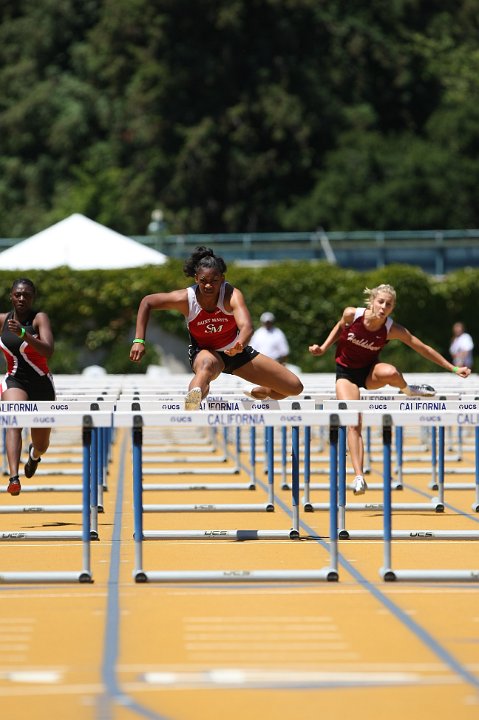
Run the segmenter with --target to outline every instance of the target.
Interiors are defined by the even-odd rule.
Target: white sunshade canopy
[[[80,214],[73,214],[65,219],[0,253],[0,267],[5,270],[51,269],[62,266],[68,266],[75,270],[132,268],[147,265],[156,265],[166,263],[167,256],[104,226]]]

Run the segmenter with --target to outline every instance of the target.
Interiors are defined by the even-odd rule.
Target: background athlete
[[[158,293],[145,296],[140,303],[137,316],[135,336],[129,358],[136,363],[143,358],[147,326],[151,310],[176,310],[184,315],[190,336],[189,360],[194,374],[185,399],[185,410],[197,410],[209,391],[210,383],[222,373],[237,375],[245,380],[260,385],[247,394],[257,399],[279,399],[300,394],[304,387],[297,376],[278,362],[257,352],[248,343],[253,333],[251,318],[241,291],[225,281],[226,263],[206,247],[197,247],[184,265],[184,274],[195,279],[195,285],[166,293]]]
[[[370,290],[366,288],[364,292],[366,296],[366,307],[346,307],[340,320],[336,324],[322,345],[314,344],[308,348],[313,355],[322,356],[333,343],[337,342],[336,353],[336,397],[341,400],[360,400],[360,387],[374,391],[388,384],[397,388],[403,393],[410,396],[434,396],[435,389],[427,385],[409,385],[401,373],[394,365],[380,361],[379,354],[389,340],[399,340],[427,359],[445,369],[465,378],[472,372],[467,366],[456,367],[431,347],[425,344],[404,327],[393,321],[390,317],[396,303],[396,291],[391,285],[382,284]],[[363,472],[364,449],[361,431],[361,424],[348,428],[348,444],[355,477],[353,483],[353,492],[358,495],[364,493],[367,488]]]
[[[0,314],[0,324],[1,330],[0,345],[6,360],[7,370],[1,385],[2,400],[9,401],[35,400],[44,401],[55,399],[55,389],[47,362],[54,350],[54,341],[49,319],[46,313],[32,309],[37,292],[31,279],[16,279],[11,288],[10,297],[13,307],[11,312]],[[16,497],[20,492],[19,468],[22,446],[22,428],[7,428],[6,433],[6,449],[10,475],[7,491]],[[43,427],[30,429],[31,437],[28,458],[24,468],[24,474],[28,479],[34,475],[41,457],[49,447],[51,428]]]

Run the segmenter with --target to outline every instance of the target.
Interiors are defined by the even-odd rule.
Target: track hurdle
[[[2,426],[17,427],[31,427],[36,425],[61,427],[66,426],[82,427],[83,468],[82,481],[82,529],[81,533],[82,547],[82,566],[80,571],[44,571],[0,572],[0,583],[68,582],[93,583],[91,568],[90,542],[92,538],[91,533],[91,517],[90,513],[91,493],[92,436],[94,428],[111,426],[111,413],[93,413],[89,414],[75,413],[57,413],[53,414],[27,413],[2,415]],[[1,533],[2,539],[7,540],[15,540],[31,538],[40,539],[39,534],[16,532]],[[20,512],[58,512],[58,506],[39,508],[20,509]],[[57,538],[60,534],[44,532],[42,538]]]
[[[196,582],[315,581],[338,581],[337,554],[337,445],[340,420],[339,415],[304,411],[287,412],[281,411],[272,411],[268,413],[220,413],[200,412],[187,414],[155,413],[134,414],[130,413],[114,413],[115,426],[132,427],[135,537],[135,564],[133,575],[136,582]],[[292,426],[293,490],[292,495],[293,525],[299,526],[299,426],[326,425],[330,428],[331,477],[330,490],[330,565],[318,570],[224,570],[146,571],[143,566],[143,541],[146,537],[143,527],[142,477],[141,472],[143,427],[150,425],[166,425],[177,422],[207,426],[216,425],[234,427],[242,425],[272,428],[285,425]],[[202,531],[198,534],[193,532],[178,537],[212,538],[259,539],[263,536],[257,531],[225,531]],[[357,423],[357,414],[342,412],[341,423]]]
[[[339,484],[339,511],[342,525],[341,532],[346,533],[345,522],[346,513],[352,511],[383,511],[383,503],[359,502],[346,503],[346,465],[345,461],[346,451],[345,438],[341,445]],[[349,410],[361,414],[364,428],[378,426],[378,410],[372,411],[370,400],[345,401],[331,400],[323,402],[324,411],[332,411]],[[394,511],[417,512],[429,511],[444,512],[444,504],[437,498],[433,498],[427,503],[414,502],[394,503],[392,507]],[[303,502],[305,512],[322,511],[329,511],[329,503],[311,501],[309,483],[309,473],[305,473],[305,484]],[[388,406],[397,409],[398,403],[391,401],[381,402],[387,412]],[[371,490],[375,487],[379,489],[382,485],[375,486],[368,483]],[[369,409],[369,414],[364,414]]]
[[[393,569],[392,558],[392,511],[390,483],[391,461],[391,429],[393,424],[410,424],[413,419],[410,414],[398,413],[392,415],[386,414],[383,418],[383,436],[384,454],[383,458],[384,474],[384,485],[383,566],[380,570],[380,575],[385,582],[401,581],[422,581],[426,580],[439,581],[452,581],[479,582],[479,569],[464,570],[448,569]],[[464,413],[460,414],[451,412],[441,414],[440,422],[442,427],[464,423]],[[431,425],[431,421],[437,422],[436,418],[429,418],[418,413],[414,421],[426,425]],[[479,416],[474,415],[466,422],[479,424]],[[464,539],[464,532],[456,536]],[[446,537],[443,532],[439,537]]]
[[[147,512],[274,512],[274,470],[271,452],[266,452],[268,480],[268,497],[266,503],[223,504],[179,505],[149,505],[145,507]],[[256,411],[314,409],[314,401],[271,400],[265,401],[255,401],[242,396],[209,396],[202,402],[201,411]],[[256,490],[256,450],[257,444],[256,427],[252,426],[249,430],[250,461],[249,466],[250,477],[247,483],[228,482],[224,483],[193,482],[189,483],[143,483],[143,491],[200,490],[220,491],[237,490]],[[144,453],[142,474],[203,474],[214,475],[239,474],[240,468],[241,429],[238,425],[235,429],[235,448],[232,468],[192,468],[180,469],[176,468],[156,470],[145,469],[145,458]],[[224,455],[219,459],[223,461],[233,456],[229,448],[229,433],[233,428],[210,428],[214,432],[223,432]],[[135,412],[149,412],[158,410],[158,403],[132,403],[131,410]],[[162,399],[160,407],[179,409],[180,397],[171,396]],[[266,428],[264,437],[265,443],[274,449],[273,428]],[[196,460],[182,456],[180,461],[192,464]],[[118,411],[125,409],[123,405],[118,405]],[[211,456],[204,461],[213,461]]]
[[[91,531],[93,539],[98,539],[98,513],[103,511],[103,480],[105,476],[105,445],[111,436],[111,413],[113,407],[104,406],[104,410],[110,415],[110,427],[94,427],[92,434],[91,477]],[[64,417],[69,414],[84,412],[99,413],[100,404],[81,401],[75,402],[39,401],[30,401],[14,403],[2,403],[11,406],[11,412],[17,407],[17,414],[27,415],[35,413],[34,417],[40,418],[43,413]],[[82,511],[82,505],[35,505],[25,506],[13,505],[0,508],[0,514],[37,513],[78,513]],[[83,483],[77,484],[73,483],[66,485],[35,484],[25,483],[22,489],[22,493],[32,493],[83,492]],[[35,476],[53,474],[48,468],[37,469]],[[66,539],[78,539],[73,530],[70,534],[61,535]],[[83,474],[83,469],[76,469],[74,475]],[[64,424],[57,424],[56,428],[65,428]]]

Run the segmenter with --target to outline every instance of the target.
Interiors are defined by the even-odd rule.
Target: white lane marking
[[[38,683],[42,684],[53,683],[57,683],[61,680],[62,676],[61,672],[55,671],[23,670],[19,670],[17,671],[13,671],[0,673],[0,680],[4,680],[15,683],[31,683],[33,684]]]
[[[188,672],[182,673],[168,672],[149,672],[144,674],[143,678],[146,683],[160,686],[183,685],[231,686],[274,685],[293,687],[303,687],[307,685],[319,685],[335,683],[349,683],[362,685],[393,684],[416,684],[423,679],[417,673],[397,672],[304,672],[300,672],[281,670],[253,670],[233,668],[219,668],[203,672]]]

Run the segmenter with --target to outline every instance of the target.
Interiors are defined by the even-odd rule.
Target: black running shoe
[[[31,453],[32,447],[33,449],[33,444],[29,444],[28,459],[24,467],[24,473],[27,478],[31,478],[35,473],[37,469],[38,465],[41,460],[41,458],[36,459],[36,460],[32,458]]]

